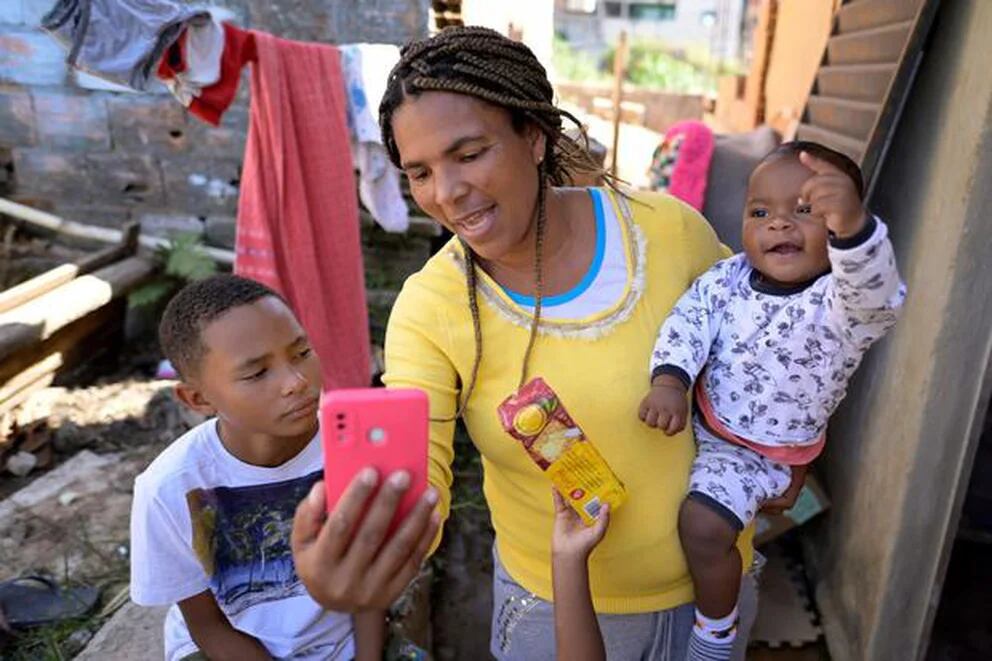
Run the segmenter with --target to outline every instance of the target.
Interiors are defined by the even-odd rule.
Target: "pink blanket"
[[[251,72],[251,115],[242,176],[237,225],[235,272],[273,287],[286,297],[307,331],[323,365],[325,388],[367,386],[370,381],[369,339],[355,182],[346,121],[346,97],[338,48],[327,45],[284,40],[262,32],[254,32],[257,56]]]

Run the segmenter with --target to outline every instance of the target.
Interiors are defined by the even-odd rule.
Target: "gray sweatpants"
[[[494,604],[491,631],[490,651],[498,661],[555,661],[555,638],[553,604],[537,597],[515,582],[506,572],[494,550]],[[597,616],[609,661],[683,661],[686,657],[689,637],[694,618],[694,605],[690,603],[669,610],[635,614],[601,614]],[[733,657],[734,661],[744,661],[749,634],[757,613],[757,592],[755,577],[749,572],[743,579],[739,605],[740,621]]]

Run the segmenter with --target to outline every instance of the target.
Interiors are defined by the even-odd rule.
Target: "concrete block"
[[[165,203],[162,175],[158,162],[153,156],[113,152],[114,153],[91,154],[86,157],[92,173],[93,198],[108,203],[131,205],[147,205],[160,208]]]
[[[25,15],[23,5],[23,0],[5,0],[0,3],[0,24],[9,25],[23,25],[25,22]]]
[[[334,42],[368,42],[402,44],[412,39],[426,36],[428,25],[428,8],[430,3],[426,0],[364,0],[360,2],[344,2],[330,3],[327,27],[327,36]],[[314,24],[319,20],[319,16],[313,16]]]
[[[89,151],[110,149],[111,145],[106,98],[98,94],[75,94],[52,90],[33,90],[33,94],[39,142],[43,145],[54,149],[81,150]]]
[[[73,200],[57,203],[53,212],[60,217],[86,224],[105,227],[120,228],[132,218],[132,209],[126,206],[101,203],[98,199],[91,204],[80,204]]]
[[[161,658],[164,652],[164,621],[169,607],[144,608],[129,601],[101,628],[83,651],[76,657],[77,661],[131,661],[135,659],[146,659]]]
[[[28,85],[60,85],[65,83],[67,75],[65,60],[66,53],[57,42],[47,35],[38,31],[22,28],[0,28],[0,83],[14,83]]]
[[[163,155],[186,153],[193,145],[187,135],[189,128],[187,124],[186,110],[170,96],[143,96],[119,95],[108,100],[109,122],[115,148],[152,154]]]
[[[139,216],[142,233],[158,237],[171,238],[181,234],[194,234],[200,237],[204,232],[204,221],[195,216],[161,212],[144,213]]]
[[[231,216],[208,216],[205,222],[205,234],[206,244],[214,246],[233,250],[235,246],[236,228],[236,218]]]
[[[36,142],[36,136],[34,116],[31,97],[28,93],[23,91],[12,90],[0,92],[0,146],[4,147],[25,146],[33,146]]]
[[[330,41],[326,28],[329,2],[314,3],[307,0],[282,0],[275,2],[268,0],[245,0],[242,4],[246,6],[249,26],[254,29],[259,29],[289,39],[312,41]],[[349,5],[358,4],[353,1]]]
[[[239,189],[241,160],[236,159],[193,157],[163,159],[162,166],[169,208],[179,212],[206,216],[215,215],[224,215],[233,216],[236,212]]]
[[[19,1],[22,6],[23,17],[26,24],[31,27],[40,27],[42,19],[52,8],[55,4],[55,0],[4,0],[4,2]]]
[[[235,104],[224,114],[220,127],[214,127],[189,114],[187,120],[187,143],[191,152],[208,156],[236,159],[241,159],[243,155],[247,136],[248,122],[248,109],[246,105]]]
[[[87,202],[91,199],[92,185],[87,161],[83,153],[63,152],[54,152],[39,148],[13,149],[15,190],[18,196],[54,200],[65,200],[77,203]]]

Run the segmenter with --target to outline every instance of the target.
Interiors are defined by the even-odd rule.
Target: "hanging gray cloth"
[[[68,50],[67,63],[72,67],[114,83],[125,85],[137,90],[145,90],[162,55],[176,40],[191,21],[210,21],[210,15],[203,7],[194,7],[172,0],[57,0],[56,5],[43,17],[41,26]]]

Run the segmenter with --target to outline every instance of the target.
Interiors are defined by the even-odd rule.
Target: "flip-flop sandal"
[[[94,608],[99,597],[99,589],[94,587],[83,587],[62,589],[52,580],[43,576],[31,575],[0,583],[0,614],[11,628],[26,628],[44,625],[84,616]]]

